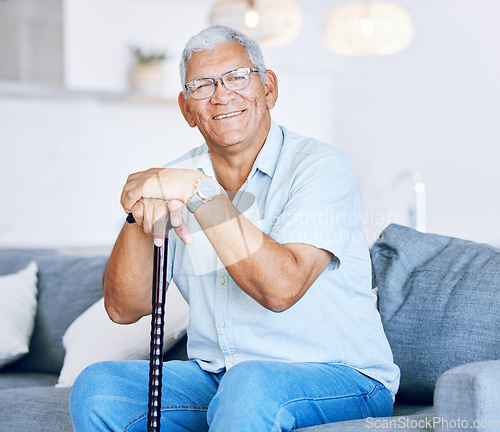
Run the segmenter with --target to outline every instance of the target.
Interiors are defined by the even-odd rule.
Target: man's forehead
[[[240,67],[248,67],[253,66],[243,46],[235,41],[224,43],[211,50],[205,50],[193,53],[191,57],[186,64],[186,76],[204,74],[206,72],[222,74],[232,69]]]

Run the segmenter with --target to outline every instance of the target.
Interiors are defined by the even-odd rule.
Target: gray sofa
[[[402,371],[401,387],[397,397],[393,417],[350,421],[299,429],[305,432],[343,432],[367,430],[388,431],[481,431],[500,430],[500,250],[489,246],[437,235],[423,234],[399,225],[389,225],[371,249],[375,284],[379,292],[379,307],[385,329],[397,363]],[[33,258],[38,264],[38,308],[29,353],[14,363],[0,370],[0,432],[31,431],[63,432],[72,430],[68,407],[69,388],[54,388],[63,363],[64,351],[61,338],[70,323],[102,296],[101,278],[108,258],[58,255],[45,251],[0,251],[0,275],[10,274],[25,267]],[[167,353],[167,358],[186,358],[184,338]]]

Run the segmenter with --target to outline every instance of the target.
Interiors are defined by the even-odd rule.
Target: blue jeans
[[[273,361],[248,361],[237,364],[228,370],[217,373],[205,372],[195,361],[172,361],[164,364],[163,377],[161,419],[161,430],[167,432],[200,432],[204,431],[229,432],[274,432],[344,420],[392,415],[393,402],[390,393],[382,384],[345,365],[318,363],[288,363]],[[70,400],[70,410],[75,432],[110,431],[146,431],[147,424],[148,382],[149,363],[145,361],[98,362],[82,372],[73,385]]]

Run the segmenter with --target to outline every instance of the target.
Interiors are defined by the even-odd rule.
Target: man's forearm
[[[144,233],[141,227],[136,224],[130,224],[126,223],[118,237],[112,252],[104,275],[103,284],[106,310],[113,321],[120,323],[132,323],[151,312],[151,298],[153,251],[153,237]]]
[[[225,195],[218,195],[217,197],[199,207],[194,215],[224,265],[239,287],[263,306],[276,312],[283,311],[298,301],[328,264],[332,257],[330,253],[307,245],[281,245],[265,234],[238,211]]]

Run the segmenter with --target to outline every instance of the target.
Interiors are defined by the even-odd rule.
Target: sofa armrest
[[[446,432],[460,430],[487,432],[486,431],[500,430],[500,360],[492,360],[465,364],[452,368],[441,375],[437,381],[434,396],[435,419],[434,426],[436,431]]]

